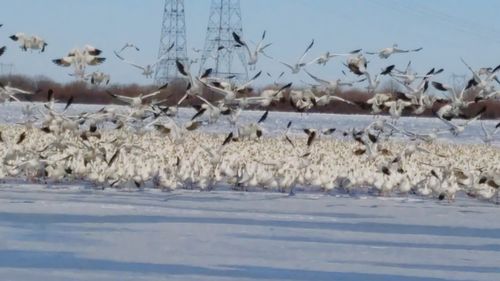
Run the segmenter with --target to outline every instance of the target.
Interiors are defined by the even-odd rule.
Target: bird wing
[[[287,67],[293,71],[294,69],[294,67],[289,64],[283,62],[279,62],[282,64]]]
[[[201,80],[199,80],[200,82],[215,93],[220,95],[224,95],[222,96],[226,97],[230,95],[233,95],[234,93],[228,90],[216,87],[212,85]]]
[[[89,65],[98,65],[102,63],[107,59],[102,57],[88,56],[86,59],[86,63]]]
[[[60,59],[54,59],[53,62],[57,65],[61,66],[66,67],[70,66],[74,61],[74,57],[68,56],[67,56]]]
[[[256,48],[256,49],[258,52],[261,48],[266,35],[266,31],[264,31],[262,35],[261,39],[257,45]]]
[[[161,93],[162,92],[158,90],[158,91],[153,92],[149,94],[142,96],[143,99],[146,99],[157,95]]]
[[[337,96],[331,95],[330,97],[331,99],[339,101],[353,105],[355,105],[354,103],[350,101]]]
[[[120,49],[119,53],[121,53],[127,48],[131,46],[127,43]]]
[[[112,95],[112,97],[127,103],[131,103],[133,100],[133,98],[127,96],[119,95],[109,92],[111,91],[106,91],[111,97]]]
[[[248,45],[237,33],[233,32],[232,34],[233,38],[240,46],[244,46],[245,47],[247,51],[249,56],[252,56],[252,52],[249,47]],[[257,49],[258,51],[258,48]]]
[[[32,94],[34,93],[30,92],[17,88],[8,86],[5,86],[5,88],[7,91],[8,92],[14,92],[11,94]]]
[[[314,38],[306,49],[305,51],[298,61],[297,65],[298,64],[301,64],[308,52],[310,51],[314,44]]]
[[[317,63],[318,61],[324,58],[324,56],[321,56],[317,57],[310,61],[305,64],[308,65],[309,65]]]
[[[262,73],[262,71],[259,71],[257,74],[248,81],[242,85],[238,87],[237,86],[237,91],[240,90],[242,90],[246,88],[254,82]]]
[[[330,83],[329,81],[325,80],[313,75],[306,70],[304,70],[309,76],[317,82],[322,84],[325,85],[329,85]]]
[[[216,107],[206,99],[199,95],[196,95],[197,98],[201,100],[208,105],[213,108]]]
[[[145,67],[132,62],[127,60],[123,60],[124,62],[132,66],[142,70],[145,70]]]
[[[445,123],[447,125],[451,128],[454,129],[458,128],[458,126],[453,123],[452,122],[447,120],[443,118],[439,115],[437,115],[438,119]]]
[[[124,62],[133,66],[140,69],[145,70],[145,67],[144,67],[132,62],[125,59],[119,54],[115,51],[114,52],[115,56],[116,56],[121,60]]]
[[[460,58],[462,62],[472,73],[475,81],[481,81],[481,79],[477,73],[471,68],[469,64],[467,64],[463,58]]]
[[[269,43],[265,45],[260,47],[256,50],[258,50],[258,52],[265,54],[264,51],[264,50],[273,44],[274,43]]]
[[[396,53],[407,53],[411,51],[407,49],[406,49],[393,48],[393,52]]]

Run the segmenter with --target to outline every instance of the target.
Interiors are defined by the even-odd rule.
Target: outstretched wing
[[[309,76],[317,82],[322,84],[325,85],[329,85],[330,83],[329,81],[325,80],[313,75],[306,70],[304,70]]]
[[[155,96],[161,93],[162,92],[158,90],[158,91],[153,92],[149,94],[143,96],[142,98],[145,99]]]
[[[283,62],[279,62],[282,64],[287,67],[291,70],[293,71],[294,69],[294,67],[289,64]]]
[[[306,49],[302,56],[300,58],[298,62],[298,64],[301,64],[308,52],[310,51],[314,44],[314,39],[313,39]]]
[[[462,62],[472,73],[475,81],[479,82],[480,81],[481,81],[480,77],[478,75],[472,68],[469,64],[467,64],[463,58],[460,58]]]
[[[145,70],[145,67],[144,67],[132,62],[125,59],[115,51],[114,52],[114,53],[119,59],[128,64],[130,64],[130,65],[142,70]]]
[[[119,95],[117,95],[109,91],[106,91],[106,93],[107,93],[114,98],[118,99],[119,100],[127,103],[131,103],[133,100],[133,98],[125,96]]]

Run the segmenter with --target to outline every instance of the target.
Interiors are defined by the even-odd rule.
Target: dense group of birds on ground
[[[478,122],[486,109],[485,105],[469,116],[464,112],[470,105],[500,98],[497,75],[500,66],[475,70],[462,60],[473,76],[461,90],[434,80],[444,70],[432,68],[425,75],[412,72],[410,62],[402,71],[392,64],[375,73],[369,71],[367,55],[378,55],[383,61],[398,53],[419,52],[423,48],[401,49],[395,44],[376,52],[364,52],[360,49],[345,53],[327,52],[309,61],[305,60],[314,46],[314,39],[295,63],[279,62],[293,74],[303,71],[314,81],[310,88],[294,89],[292,83],[276,83],[276,87],[254,95],[248,95],[251,84],[263,74],[261,70],[246,82],[211,76],[212,69],[208,69],[197,75],[190,71],[191,62],[177,60],[176,66],[186,82],[185,94],[172,106],[164,105],[166,101],[156,99],[170,85],[166,84],[151,93],[139,93],[135,98],[108,91],[109,96],[127,105],[123,107],[106,106],[96,112],[68,113],[74,98],[69,99],[62,110],[55,106],[54,92],[50,89],[30,91],[0,84],[0,102],[21,102],[17,95],[39,95],[47,91],[46,103],[27,103],[23,110],[24,122],[16,125],[0,125],[0,179],[20,178],[40,182],[88,181],[99,187],[138,188],[152,186],[166,190],[193,188],[205,190],[226,186],[239,190],[270,189],[294,194],[297,190],[314,189],[326,191],[341,190],[351,193],[361,191],[388,196],[392,194],[412,194],[452,201],[458,192],[477,198],[498,202],[500,182],[500,150],[493,144],[500,127],[500,123],[489,127],[481,123],[485,145],[472,144],[468,145],[448,144],[437,141],[440,135],[447,134],[459,137],[472,122]],[[294,124],[290,121],[280,136],[266,136],[265,123],[271,111],[267,108],[284,99],[303,115],[313,108],[338,101],[362,108],[374,115],[373,122],[365,127],[341,131],[334,128],[300,128],[304,135],[290,134]],[[95,84],[108,83],[110,79],[105,73],[86,73],[86,67],[101,64],[105,60],[100,49],[87,45],[70,51],[66,56],[52,60],[57,65],[74,68],[74,75]],[[397,121],[403,114],[410,113],[417,115],[432,109],[437,101],[445,104],[433,113],[447,129],[430,129],[426,132],[416,132],[400,126]],[[346,57],[344,65],[354,76],[350,81],[322,79],[307,68],[312,65],[326,65],[334,57]],[[234,48],[244,48],[248,54],[248,66],[255,71],[261,54],[273,60],[266,52],[271,44],[264,44],[266,32],[253,50],[241,35],[234,33]],[[338,88],[365,82],[369,83],[366,88],[373,96],[365,102],[350,101],[336,95]],[[42,38],[19,33],[10,37],[24,50],[45,51],[48,45]],[[144,76],[151,77],[155,64],[143,66],[126,60],[122,53],[127,49],[141,50],[134,44],[128,43],[115,53],[117,58],[141,70]],[[225,117],[229,122],[227,134],[211,134],[197,130],[220,121]],[[246,123],[239,121],[240,113],[251,106],[266,110],[259,119]],[[400,84],[402,91],[387,93],[378,91],[383,75]],[[178,107],[188,105],[195,107],[194,115],[187,120],[178,117]],[[429,85],[445,95],[429,93]],[[207,99],[208,91],[217,98]],[[338,138],[329,137],[338,133]],[[277,80],[284,78],[283,72]],[[473,91],[474,97],[468,98]]]

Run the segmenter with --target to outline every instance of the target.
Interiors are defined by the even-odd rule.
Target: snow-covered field
[[[459,198],[453,203],[398,197],[382,198],[301,192],[291,198],[281,193],[217,191],[207,192],[181,190],[170,193],[147,189],[143,191],[108,190],[98,191],[77,183],[66,186],[42,186],[8,182],[0,185],[0,280],[385,280],[500,280],[500,208],[494,204]],[[341,130],[354,126],[360,128],[373,120],[371,116],[304,115],[303,119],[290,113],[270,113],[265,126],[269,134],[278,134],[291,119],[297,132],[308,125],[317,128],[335,127]],[[402,126],[422,130],[443,127],[436,119],[403,118]],[[22,122],[19,105],[0,106],[0,123]],[[460,138],[447,138],[443,141],[478,143],[479,123],[474,123]],[[243,115],[243,120],[257,120],[261,113],[251,112]],[[220,123],[205,130],[216,132],[226,132]],[[193,112],[181,110],[181,116],[190,116]],[[75,110],[100,109],[75,106]]]
[[[82,187],[47,187],[18,185],[2,185],[0,196],[0,280],[382,280],[500,280],[500,209],[494,205],[460,199],[452,204],[404,198],[350,197],[302,193],[294,197],[273,193],[243,193],[227,191],[202,192],[180,191],[165,193],[150,190],[141,192],[105,191],[88,190]]]

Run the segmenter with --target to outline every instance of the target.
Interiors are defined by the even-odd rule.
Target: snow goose
[[[307,129],[303,129],[303,132],[307,134],[308,138],[307,139],[306,145],[310,147],[315,140],[320,138],[323,135],[329,135],[333,134],[336,130],[335,128],[331,128],[319,130],[319,131],[315,129],[309,128],[305,128]]]
[[[42,38],[38,36],[29,36],[23,33],[19,32],[9,37],[14,41],[20,43],[20,47],[23,51],[27,51],[28,49],[35,50],[40,50],[40,52],[44,52],[47,45],[48,45],[43,38]]]
[[[326,88],[327,91],[331,92],[335,92],[339,87],[344,86],[353,86],[354,83],[362,82],[367,79],[365,78],[360,80],[349,82],[342,82],[341,79],[332,80],[328,80],[320,78],[312,74],[308,71],[305,69],[306,74],[309,76],[318,83]]]
[[[102,51],[90,45],[86,45],[81,49],[75,48],[69,52],[67,56],[57,59],[52,60],[55,64],[59,66],[66,67],[73,66],[75,69],[75,76],[79,77],[84,78],[86,66],[90,65],[91,66],[98,65],[104,62],[106,58],[98,56]]]
[[[349,56],[347,59],[345,66],[347,66],[350,71],[359,76],[363,75],[367,70],[367,66],[368,62],[364,56],[360,53],[358,54]]]
[[[110,75],[103,72],[97,71],[90,73],[90,80],[91,84],[96,85],[100,85],[103,83],[106,85],[108,85],[110,81]]]
[[[302,68],[307,65],[307,64],[303,62],[306,56],[313,46],[314,44],[314,40],[312,40],[310,44],[308,46],[305,51],[302,55],[294,65],[291,65],[283,62],[279,62],[288,68],[290,69],[292,74],[296,74],[299,73]]]
[[[269,57],[265,52],[265,49],[272,45],[272,43],[269,43],[265,45],[263,45],[263,41],[264,41],[266,35],[266,31],[264,31],[262,35],[261,39],[257,45],[256,46],[254,50],[251,50],[248,45],[237,33],[233,32],[232,35],[234,39],[238,44],[237,47],[245,47],[248,53],[248,65],[249,65],[251,69],[255,69],[258,59],[259,54],[263,54],[264,56]]]
[[[133,108],[139,108],[143,105],[143,101],[147,99],[155,96],[159,94],[160,94],[163,89],[167,88],[168,84],[168,83],[159,88],[155,91],[145,95],[141,93],[136,97],[130,97],[121,95],[117,95],[108,91],[107,92],[110,96],[128,104]]]
[[[187,98],[191,96],[195,96],[202,95],[203,91],[206,87],[207,79],[210,75],[212,71],[212,68],[207,69],[198,77],[193,75],[189,69],[179,60],[176,60],[176,65],[179,72],[186,79],[188,84],[187,87],[186,92],[182,98],[176,103],[179,105]]]
[[[439,120],[443,121],[445,124],[449,126],[449,130],[453,133],[452,134],[456,136],[463,132],[468,125],[472,122],[478,120],[481,116],[486,110],[488,108],[484,107],[475,115],[475,116],[467,120],[463,123],[458,125],[436,114],[438,116]]]
[[[475,101],[465,101],[464,97],[467,86],[463,88],[460,93],[457,93],[455,89],[452,86],[433,81],[432,84],[434,88],[447,94],[447,96],[449,99],[450,103],[440,108],[437,113],[439,117],[448,120],[448,121],[455,117],[463,115],[462,110],[467,108],[471,104]]]
[[[374,93],[380,84],[381,82],[380,78],[384,75],[390,74],[393,69],[394,69],[395,65],[392,65],[388,66],[384,69],[378,74],[377,73],[373,79],[372,77],[368,71],[366,71],[363,73],[368,81],[368,85],[366,89],[367,89],[369,93]]]
[[[392,54],[399,53],[417,52],[423,49],[422,47],[416,49],[408,50],[398,48],[398,44],[393,44],[393,46],[391,47],[384,48],[380,50],[377,52],[365,52],[368,54],[373,55],[377,54],[381,59],[385,59],[389,58]]]
[[[354,50],[349,53],[344,53],[346,54],[340,53],[332,53],[329,51],[328,51],[316,58],[307,63],[307,65],[314,64],[322,65],[325,66],[330,60],[331,59],[340,56],[350,56],[350,55],[359,53],[362,49],[356,49],[358,50]]]
[[[496,73],[500,69],[500,65],[496,66],[484,79],[479,73],[479,71],[474,71],[471,66],[467,64],[463,58],[461,58],[462,63],[472,72],[473,76],[468,82],[466,89],[474,87],[474,88],[478,90],[478,96],[481,97],[490,93],[494,91],[494,89],[491,83],[495,78],[496,80]]]
[[[426,74],[424,75],[418,75],[418,73],[412,71],[410,67],[411,61],[410,61],[404,71],[400,71],[396,69],[391,73],[389,74],[393,77],[397,79],[396,80],[404,85],[409,86],[415,81],[419,79],[427,80],[432,77],[443,72],[445,70],[443,69],[435,70],[434,68]]]
[[[277,90],[266,90],[261,92],[260,96],[254,97],[247,97],[237,98],[232,101],[231,104],[236,104],[239,108],[243,109],[251,105],[258,105],[262,107],[266,107],[270,106],[273,101],[279,101],[283,97],[282,92],[288,89],[292,86],[292,82],[283,86]]]
[[[125,59],[119,54],[115,51],[114,53],[116,57],[117,57],[122,61],[132,66],[141,70],[143,70],[141,74],[147,78],[152,78],[153,75],[155,71],[156,65],[164,59],[164,56],[160,57],[158,60],[151,64],[144,65],[140,65]]]

